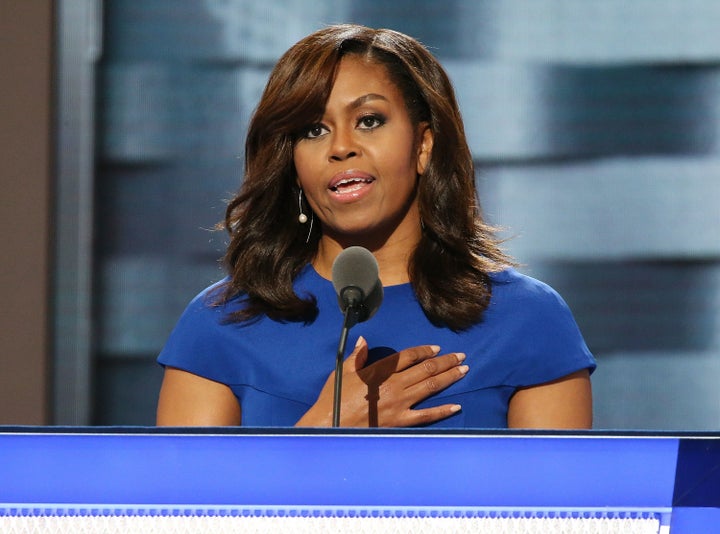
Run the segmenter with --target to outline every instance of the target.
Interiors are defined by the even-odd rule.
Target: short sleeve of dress
[[[580,370],[587,369],[592,373],[596,366],[595,360],[584,340],[577,324],[567,304],[557,292],[545,283],[509,270],[502,274],[494,287],[495,295],[489,313],[489,319],[499,321],[501,333],[498,338],[499,352],[503,354],[505,374],[501,381],[507,385],[518,387],[535,385],[554,380]]]
[[[227,375],[234,367],[228,364],[229,352],[231,344],[227,343],[228,325],[224,319],[227,313],[225,307],[213,305],[211,299],[217,284],[208,288],[195,297],[185,309],[167,340],[157,359],[161,365],[175,367],[212,380],[225,383],[233,382],[238,378]]]

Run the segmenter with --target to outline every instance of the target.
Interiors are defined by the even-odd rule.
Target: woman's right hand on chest
[[[423,345],[402,350],[365,367],[368,356],[367,341],[360,337],[353,352],[344,362],[343,369],[340,416],[340,427],[408,427],[428,424],[448,417],[462,408],[456,404],[446,404],[429,408],[418,409],[412,408],[426,398],[448,387],[464,377],[468,369],[463,363],[465,355],[461,353],[439,354],[439,346]],[[316,402],[295,426],[327,427],[332,425],[334,386],[334,371],[324,385]]]

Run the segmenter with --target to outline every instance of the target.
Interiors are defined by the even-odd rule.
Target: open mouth
[[[335,183],[328,188],[332,191],[340,194],[347,193],[351,193],[357,191],[366,185],[371,183],[375,180],[372,178],[350,177],[349,178],[345,178]]]

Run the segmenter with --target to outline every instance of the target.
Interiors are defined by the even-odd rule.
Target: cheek
[[[308,160],[307,156],[303,151],[299,150],[295,150],[293,156],[293,160],[296,176],[296,181],[299,186],[304,188],[309,184],[307,184],[309,172],[308,169]]]
[[[420,163],[417,157],[415,146],[407,145],[409,146],[399,147],[396,153],[388,159],[388,164],[394,166],[396,174],[413,181],[416,179]],[[401,154],[405,154],[405,157],[397,157]]]

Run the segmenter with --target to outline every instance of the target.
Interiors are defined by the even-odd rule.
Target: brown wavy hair
[[[494,228],[484,222],[476,198],[474,166],[452,85],[440,64],[422,44],[407,35],[388,29],[373,29],[357,25],[333,25],[320,30],[302,39],[283,55],[274,68],[250,124],[245,147],[245,176],[238,194],[228,203],[223,227],[229,232],[230,242],[223,260],[230,276],[220,295],[220,303],[240,296],[245,304],[231,316],[230,321],[246,321],[265,315],[277,320],[311,322],[318,314],[315,297],[295,294],[292,281],[316,254],[322,226],[316,223],[308,239],[308,225],[297,224],[298,192],[292,149],[301,132],[322,117],[342,56],[355,55],[383,65],[403,95],[412,122],[427,122],[434,135],[432,151],[418,186],[418,202],[423,229],[421,239],[411,258],[408,271],[413,289],[426,315],[434,323],[460,331],[478,322],[492,297],[488,274],[513,263],[501,250]],[[310,206],[304,203],[304,212],[310,214]]]

